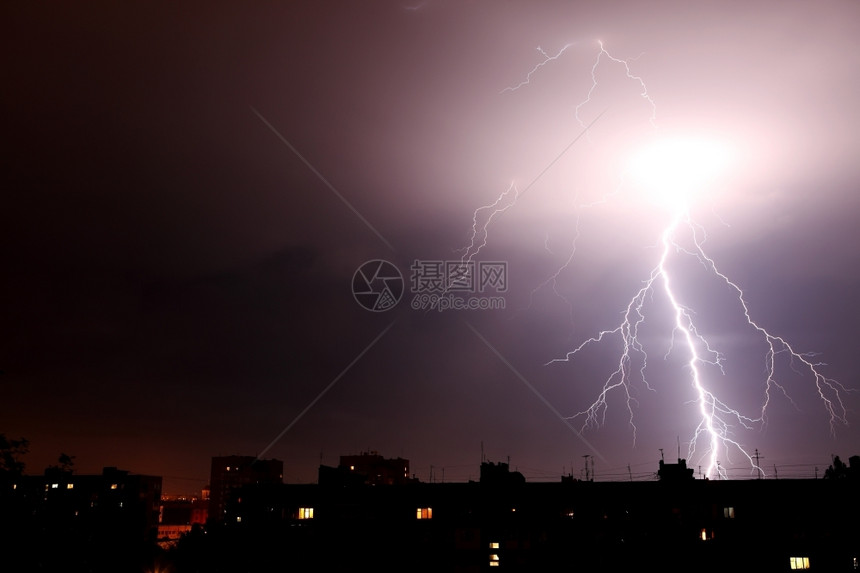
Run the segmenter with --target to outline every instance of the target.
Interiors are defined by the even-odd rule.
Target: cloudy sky
[[[747,323],[737,293],[692,255],[691,228],[717,269],[742,289],[751,319],[847,388],[860,386],[855,362],[859,252],[860,124],[860,5],[856,1],[794,2],[503,2],[404,1],[284,3],[240,8],[229,3],[64,6],[17,2],[4,5],[3,178],[0,356],[0,433],[31,440],[27,471],[38,474],[62,452],[75,455],[78,472],[98,472],[106,465],[163,476],[168,493],[192,492],[207,482],[210,456],[235,454],[283,458],[286,482],[315,481],[317,466],[366,449],[409,459],[419,479],[476,479],[481,457],[510,462],[530,479],[556,479],[564,471],[580,475],[584,455],[594,456],[598,480],[649,476],[664,448],[668,460],[687,453],[701,416],[682,332],[675,328],[664,277],[712,349],[722,352],[724,370],[699,362],[704,387],[754,422],[746,430],[727,416],[729,436],[750,453],[758,448],[768,474],[813,476],[837,456],[860,454],[860,394],[819,394],[808,368],[778,345],[774,384],[768,393],[766,337]],[[653,198],[654,184],[626,169],[638,151],[664,139],[686,142],[656,173],[657,186],[673,184],[674,163],[685,178],[693,226],[680,225],[665,270],[645,297],[638,339],[648,358],[634,351],[628,384],[607,394],[605,417],[583,431],[583,416],[620,362],[623,339],[610,335],[567,361],[555,361],[601,331],[614,329],[662,256],[661,236],[676,212]],[[461,259],[476,226],[487,243],[471,260],[506,263],[506,292],[455,293],[462,300],[501,296],[504,309],[423,311],[411,267]],[[402,299],[385,313],[362,309],[352,292],[356,269],[374,258],[391,262],[404,277]],[[734,478],[749,475],[749,463],[737,448],[720,448],[715,456]],[[692,142],[717,145],[729,158],[705,180],[702,155]],[[706,441],[699,441],[691,465],[707,465]],[[479,210],[501,198],[502,213]]]

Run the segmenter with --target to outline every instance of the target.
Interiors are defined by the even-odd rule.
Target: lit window
[[[242,519],[241,515],[236,517],[236,522],[239,523],[241,523]]]
[[[489,545],[491,549],[499,549],[500,546],[498,542],[491,542]]]
[[[350,465],[350,470],[353,471],[354,471],[355,467],[354,465]]]
[[[66,489],[74,489],[74,485],[73,483],[69,483],[66,485]]]
[[[298,519],[313,519],[314,515],[314,509],[311,507],[300,507],[298,513]]]
[[[56,489],[58,488],[58,484],[57,483],[53,483],[52,485],[51,483],[51,489]]]
[[[425,508],[418,508],[416,514],[417,519],[432,519],[432,508],[427,507]]]
[[[498,567],[499,565],[499,558],[498,554],[491,554],[489,557],[489,566],[492,567]]]
[[[112,490],[116,490],[118,488],[118,484],[114,483],[110,486],[111,491]]]
[[[724,517],[730,519],[734,519],[735,515],[734,508],[732,507],[725,507],[724,510]]]
[[[790,568],[793,570],[808,569],[810,568],[809,557],[790,557]]]
[[[702,528],[700,534],[700,538],[701,540],[706,541],[714,538],[714,533],[713,531],[709,532],[706,528]]]

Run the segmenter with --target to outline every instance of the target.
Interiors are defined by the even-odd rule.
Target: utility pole
[[[664,461],[664,452],[663,448],[659,448],[659,450],[661,454],[661,461]]]
[[[589,478],[589,473],[588,458],[591,456],[588,454],[586,454],[582,456],[585,460],[585,465],[584,463],[585,469],[585,481],[590,481]]]
[[[629,481],[633,482],[632,478],[632,474],[630,465],[628,462],[627,469],[628,469]]]
[[[756,469],[758,473],[758,479],[762,479],[762,471],[760,465],[760,457],[761,457],[757,448],[756,448],[754,453],[754,457],[756,461]]]

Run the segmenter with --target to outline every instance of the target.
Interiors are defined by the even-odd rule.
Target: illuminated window
[[[237,515],[236,520],[237,523],[241,523],[242,521],[242,517]]]
[[[432,519],[432,508],[427,507],[425,508],[418,508],[416,514],[417,519]]]
[[[702,528],[700,534],[700,538],[701,540],[706,541],[714,538],[714,533],[713,531],[709,532],[706,528]]]
[[[313,519],[314,515],[314,509],[311,507],[301,507],[298,511],[298,519]]]
[[[116,490],[118,488],[118,484],[114,483],[110,486],[111,491],[112,490]]]
[[[499,565],[499,558],[498,554],[491,554],[489,557],[489,566],[492,567],[498,567]]]
[[[793,570],[808,569],[810,568],[809,557],[790,557],[790,568]]]
[[[53,483],[52,485],[51,483],[51,489],[56,489],[58,488],[58,484],[57,483]]]
[[[499,549],[500,546],[498,542],[491,542],[489,545],[491,549]]]
[[[724,517],[730,519],[734,519],[735,515],[734,508],[732,507],[725,507],[724,510]]]
[[[66,489],[72,489],[74,488],[74,484],[73,483],[69,483],[66,485]]]
[[[350,470],[353,471],[354,471],[355,467],[354,465],[350,465]]]

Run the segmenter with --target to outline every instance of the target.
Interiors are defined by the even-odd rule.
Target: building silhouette
[[[84,570],[118,570],[119,563],[128,564],[145,555],[155,542],[157,534],[162,477],[135,474],[112,467],[105,467],[100,475],[77,475],[59,468],[50,468],[41,476],[17,476],[4,483],[0,498],[0,541],[6,549],[4,554],[29,563],[36,570],[74,571],[76,566]]]
[[[251,456],[233,456],[212,457],[210,477],[209,519],[216,522],[223,521],[227,503],[233,490],[246,485],[259,485],[282,484],[283,480],[283,461],[274,459],[264,460]]]
[[[385,570],[477,572],[499,568],[522,571],[557,569],[592,570],[655,569],[659,571],[787,571],[801,569],[852,572],[860,563],[860,481],[853,479],[791,480],[695,480],[684,459],[675,464],[660,464],[660,481],[643,482],[600,482],[563,479],[553,483],[528,483],[505,464],[482,463],[480,481],[463,483],[405,483],[379,486],[364,482],[322,481],[318,484],[248,485],[237,490],[226,510],[224,529],[214,533],[243,541],[243,554],[253,553],[262,568],[275,563],[278,555],[288,555],[292,566],[355,570],[366,567]]]
[[[409,459],[398,458],[386,459],[376,451],[369,451],[354,455],[341,456],[339,464],[336,468],[320,465],[318,482],[325,485],[337,484],[342,485],[358,484],[375,485],[400,485],[408,483],[417,482],[418,480],[409,476]]]

